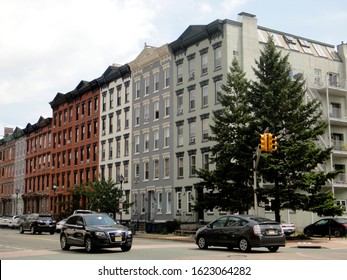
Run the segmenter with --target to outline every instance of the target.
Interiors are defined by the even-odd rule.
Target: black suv
[[[69,217],[61,229],[60,240],[60,245],[62,250],[69,250],[71,246],[84,247],[87,253],[93,252],[100,248],[110,248],[119,247],[123,252],[131,250],[133,237],[132,233],[128,228],[115,222],[110,216],[104,213],[92,213],[90,214],[76,214]]]
[[[37,214],[32,214],[22,218],[19,225],[19,231],[21,234],[25,231],[29,231],[33,234],[37,233],[41,234],[43,232],[48,232],[53,235],[55,233],[56,227],[56,221],[54,220],[53,219],[51,215]]]

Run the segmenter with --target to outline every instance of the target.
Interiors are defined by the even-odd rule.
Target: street
[[[146,235],[135,235],[132,248],[129,252],[124,253],[119,249],[105,249],[93,254],[89,254],[85,253],[84,248],[71,247],[70,251],[61,251],[59,241],[59,234],[50,235],[50,234],[33,235],[29,233],[19,234],[18,230],[4,229],[0,229],[0,259],[3,260],[347,260],[347,246],[335,246],[335,248],[307,248],[303,245],[300,249],[297,242],[287,243],[286,247],[280,248],[277,253],[271,253],[265,248],[254,248],[250,253],[241,253],[238,249],[230,250],[223,248],[210,247],[208,250],[201,250],[191,241],[164,240],[153,238],[146,238]]]

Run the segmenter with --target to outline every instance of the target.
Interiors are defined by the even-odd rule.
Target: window
[[[298,39],[301,46],[305,53],[313,54],[311,48],[310,49],[310,44],[305,40],[301,39]]]
[[[183,81],[183,64],[181,63],[182,64],[178,64],[177,67],[177,84],[181,84]]]
[[[170,116],[170,100],[169,98],[165,98],[164,101],[164,106],[165,108],[164,115],[165,113],[164,117],[166,117]]]
[[[206,52],[207,53],[203,53],[201,56],[201,75],[206,75],[208,72],[208,53]]]
[[[145,80],[145,96],[148,95],[149,95],[149,77],[146,77]]]
[[[164,85],[165,89],[167,87],[169,87],[170,83],[170,70],[171,69],[167,68],[165,69],[164,70]]]
[[[183,156],[179,157],[178,158],[178,177],[181,178],[184,176],[184,163],[183,159],[184,160]]]
[[[202,88],[202,107],[204,107],[208,106],[208,85],[204,85]]]
[[[158,120],[159,118],[159,101],[155,101],[153,107],[154,105],[154,120]]]
[[[192,193],[191,191],[187,191],[186,193],[187,203],[187,213],[191,213],[192,211]]]
[[[144,105],[144,121],[145,123],[149,122],[149,104],[147,103],[145,104]]]
[[[154,78],[153,76],[154,80],[154,92],[159,91],[159,73],[154,73]]]
[[[183,93],[181,93],[177,95],[177,115],[182,115],[183,113]]]
[[[140,97],[140,81],[136,81],[135,84],[135,99],[139,99]]]
[[[335,73],[328,73],[328,76],[329,86],[338,87],[339,74]]]
[[[182,194],[181,192],[177,192],[176,194],[177,200],[177,211],[181,211],[182,203]]]
[[[113,133],[113,113],[109,115],[109,132],[110,134]]]
[[[179,146],[183,146],[183,125],[178,125],[177,128],[177,145]]]
[[[194,110],[195,108],[195,88],[191,88],[189,91],[189,110]]]
[[[196,125],[195,118],[193,119],[189,122],[189,144],[194,144],[195,142],[195,129]]]
[[[135,135],[134,139],[135,143],[135,152],[137,155],[140,151],[140,146],[139,148],[140,142],[140,137],[139,135]]]
[[[208,152],[204,152],[202,155],[202,169],[207,170],[209,170],[209,154]]]
[[[148,180],[149,178],[149,163],[150,162],[146,161],[144,163],[144,180]]]
[[[159,177],[159,160],[157,159],[155,159],[153,163],[154,165],[154,179],[158,179]]]
[[[158,192],[157,195],[157,212],[160,213],[162,212],[162,192]]]
[[[108,144],[109,144],[108,150],[109,148],[109,159],[112,159],[113,157],[113,142],[111,141],[110,140]]]
[[[140,124],[140,108],[138,107],[136,108],[135,109],[135,126],[141,125]]]
[[[203,120],[202,118],[202,139],[203,141],[208,140],[209,136],[209,120],[208,118],[204,118]]]
[[[221,80],[216,80],[215,83],[215,101],[217,104],[220,103],[221,99],[221,95],[222,91],[221,86],[222,88],[222,80],[220,79]]]
[[[296,43],[296,39],[293,37],[286,35],[284,35],[284,38],[290,49],[295,50],[299,51],[298,50]]]
[[[166,205],[167,205],[166,209],[166,213],[169,214],[171,214],[172,202],[172,197],[171,199],[172,194],[171,192],[167,192],[166,195],[167,199],[166,203],[167,201]]]
[[[170,158],[166,157],[165,159],[164,157],[164,178],[169,178],[170,176]]]
[[[102,95],[102,111],[105,112],[106,110],[106,92],[103,92]]]
[[[329,116],[335,118],[340,118],[342,117],[341,104],[339,103],[330,103]]]
[[[149,148],[149,134],[150,133],[146,132],[143,134],[144,144],[144,152],[148,152]]]
[[[220,68],[221,68],[221,48],[220,44],[217,44],[214,50],[214,65],[216,70]]]
[[[125,121],[124,119],[125,123],[125,129],[129,128],[129,111],[127,110],[125,110]]]
[[[343,208],[343,212],[346,213],[347,211],[347,205],[346,200],[338,200],[336,201],[337,205],[341,206]]]
[[[324,48],[320,45],[313,43],[313,45],[319,56],[324,57],[328,58],[327,57],[327,56],[323,49]]]
[[[137,162],[135,163],[134,164],[134,173],[135,179],[136,181],[139,177],[139,172],[140,166],[138,162]]]
[[[320,86],[322,86],[323,85],[321,77],[321,69],[319,69],[315,68],[314,71],[314,84]]]
[[[154,150],[160,149],[159,148],[159,130],[155,130],[153,133],[154,145]]]
[[[190,176],[195,176],[196,174],[196,156],[195,154],[191,154],[190,157],[189,161],[190,167]]]
[[[118,159],[121,155],[121,142],[120,137],[117,137],[116,140],[116,156]]]
[[[164,147],[169,147],[170,143],[170,127],[165,127],[164,130]]]
[[[188,66],[189,80],[193,80],[195,77],[195,56],[191,56],[188,61]]]
[[[114,92],[113,94],[114,89],[110,89],[109,92],[109,108],[112,109],[114,105]]]

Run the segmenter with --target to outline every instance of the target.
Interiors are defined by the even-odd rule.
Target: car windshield
[[[47,221],[53,219],[51,217],[47,216],[39,216],[38,219],[39,220]]]
[[[110,217],[106,215],[87,215],[83,218],[85,219],[85,224],[88,226],[99,225],[113,225],[117,223]]]

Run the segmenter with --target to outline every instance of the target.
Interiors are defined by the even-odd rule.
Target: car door
[[[227,215],[222,217],[216,220],[210,224],[208,226],[205,233],[205,237],[207,241],[208,244],[213,245],[219,245],[223,244],[223,243],[221,239],[223,235],[223,230],[228,219]]]
[[[328,235],[329,233],[329,219],[323,219],[318,221],[317,221],[314,228],[313,229],[313,234],[318,235]]]
[[[234,216],[230,216],[227,221],[223,230],[222,237],[221,235],[221,240],[225,246],[237,246],[237,242],[244,232],[244,228],[245,226],[248,222],[243,219],[239,217]]]
[[[69,245],[78,245],[78,243],[75,236],[76,227],[78,216],[73,216],[69,218],[68,218],[64,226],[64,233],[67,239]]]
[[[85,226],[86,226],[84,219],[80,216],[78,216],[76,223],[76,225],[74,231],[74,240],[75,238],[76,245],[83,246],[84,246],[84,238],[86,234],[86,230]]]

